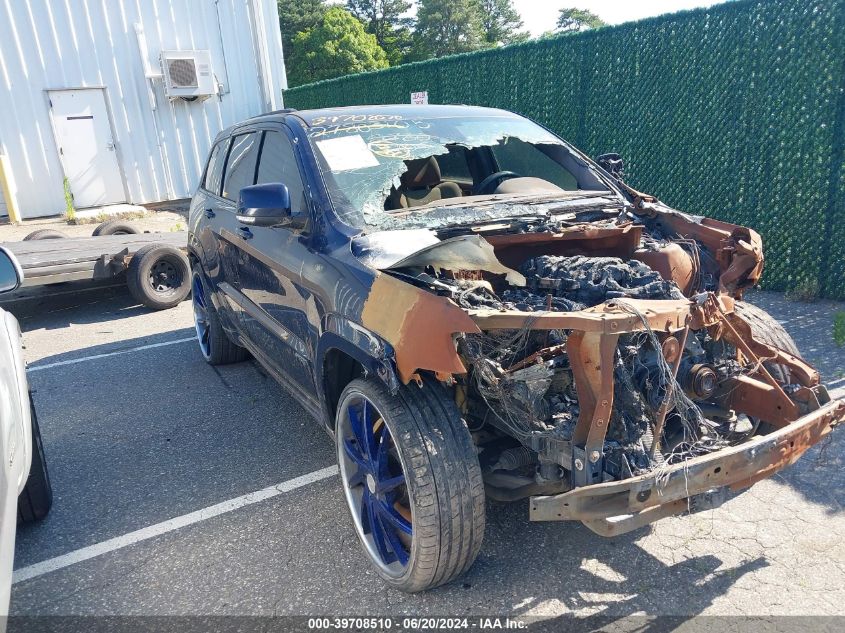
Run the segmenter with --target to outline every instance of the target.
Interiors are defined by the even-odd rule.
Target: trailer
[[[18,242],[9,242],[0,244],[16,258],[24,274],[22,288],[85,280],[124,279],[133,297],[147,307],[158,310],[171,308],[185,299],[190,291],[190,266],[187,256],[187,231],[178,232],[98,235],[89,237],[52,239],[37,238]]]

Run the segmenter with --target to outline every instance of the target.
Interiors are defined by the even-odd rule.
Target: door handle
[[[237,229],[238,235],[242,238],[246,240],[252,239],[253,235],[248,227],[241,227]]]
[[[205,211],[205,216],[209,219],[214,218],[216,214],[215,213],[212,209],[208,208]]]

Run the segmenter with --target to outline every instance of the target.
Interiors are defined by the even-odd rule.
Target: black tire
[[[114,220],[103,222],[94,229],[92,236],[120,235],[123,234],[137,234],[140,232],[135,226],[128,222],[117,219]]]
[[[160,244],[149,244],[138,250],[130,261],[127,272],[127,284],[130,292],[135,299],[147,307],[156,310],[168,309],[177,305],[187,297],[190,291],[190,266],[186,255],[179,249],[172,246]]]
[[[248,351],[234,343],[229,337],[222,325],[211,298],[211,292],[204,273],[200,265],[196,263],[193,269],[191,286],[193,290],[195,328],[201,353],[207,362],[212,365],[222,365],[246,361],[250,356]],[[198,302],[201,298],[204,301],[206,334],[202,333],[201,329]],[[204,336],[207,336],[207,344],[204,344]]]
[[[52,488],[47,468],[43,445],[34,404],[30,394],[30,403],[33,452],[29,474],[24,488],[18,498],[18,520],[25,523],[31,523],[44,518],[48,513],[52,504]]]
[[[801,355],[796,344],[793,339],[778,321],[762,309],[750,303],[737,301],[735,305],[735,312],[749,324],[754,338],[760,342],[771,346],[800,358]],[[777,381],[787,385],[790,381],[790,372],[787,366],[776,363],[768,362],[763,365]]]
[[[22,241],[32,241],[54,239],[65,239],[69,237],[68,235],[60,231],[51,229],[41,229],[32,232],[25,236]]]
[[[438,381],[426,380],[421,388],[415,383],[400,387],[394,396],[380,381],[372,379],[356,379],[343,390],[338,407],[336,441],[345,493],[350,510],[354,514],[353,483],[346,484],[351,467],[345,448],[343,416],[348,416],[346,409],[362,397],[374,405],[392,438],[404,475],[408,503],[412,517],[413,534],[408,549],[409,558],[401,570],[389,573],[381,568],[382,563],[368,549],[362,527],[353,515],[353,522],[366,554],[379,575],[392,587],[407,592],[417,592],[447,583],[467,571],[474,562],[482,544],[485,527],[485,492],[477,454],[469,431],[450,394]]]

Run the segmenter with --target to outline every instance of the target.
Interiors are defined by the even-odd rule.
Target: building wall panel
[[[245,118],[282,107],[281,91],[285,84],[276,2],[267,0],[0,0],[0,150],[9,156],[17,185],[19,206],[25,218],[58,214],[64,210],[63,172],[51,125],[47,90],[104,87],[128,202],[145,203],[191,196],[213,137],[223,128]],[[162,81],[144,75],[160,73],[159,53],[164,50],[204,50],[210,50],[213,72],[223,88],[218,95],[203,101],[168,100]],[[139,44],[139,31],[147,51]]]

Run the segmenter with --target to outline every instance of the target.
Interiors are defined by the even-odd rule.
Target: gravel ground
[[[526,502],[509,505],[489,504],[486,540],[475,566],[456,583],[418,595],[406,595],[387,589],[370,570],[355,537],[335,476],[242,508],[15,584],[12,594],[12,614],[215,614],[238,615],[308,614],[455,615],[476,614],[556,616],[601,614],[613,619],[633,615],[845,615],[845,446],[841,430],[780,475],[760,483],[720,508],[690,517],[665,519],[648,528],[607,540],[578,524],[529,523]],[[204,363],[194,342],[176,342],[193,336],[190,303],[156,314],[137,306],[122,288],[108,288],[27,300],[12,307],[22,322],[27,358],[33,368],[100,354],[125,353],[34,371],[30,375],[55,491],[54,509],[43,523],[19,528],[15,564],[19,569],[333,465],[331,440],[306,413],[252,362],[215,369]],[[828,382],[844,385],[845,351],[832,345],[832,315],[845,306],[834,302],[790,303],[777,293],[754,292],[749,298],[782,320],[810,361],[822,369]],[[157,343],[173,344],[133,351],[126,350]]]
[[[7,242],[20,241],[27,235],[37,230],[50,229],[61,231],[70,237],[89,237],[100,222],[72,225],[57,217],[26,220],[22,225],[0,224],[0,243]],[[186,230],[187,223],[185,214],[187,207],[183,204],[175,204],[163,207],[157,211],[151,211],[143,217],[124,220],[138,227],[139,232],[162,232]]]

